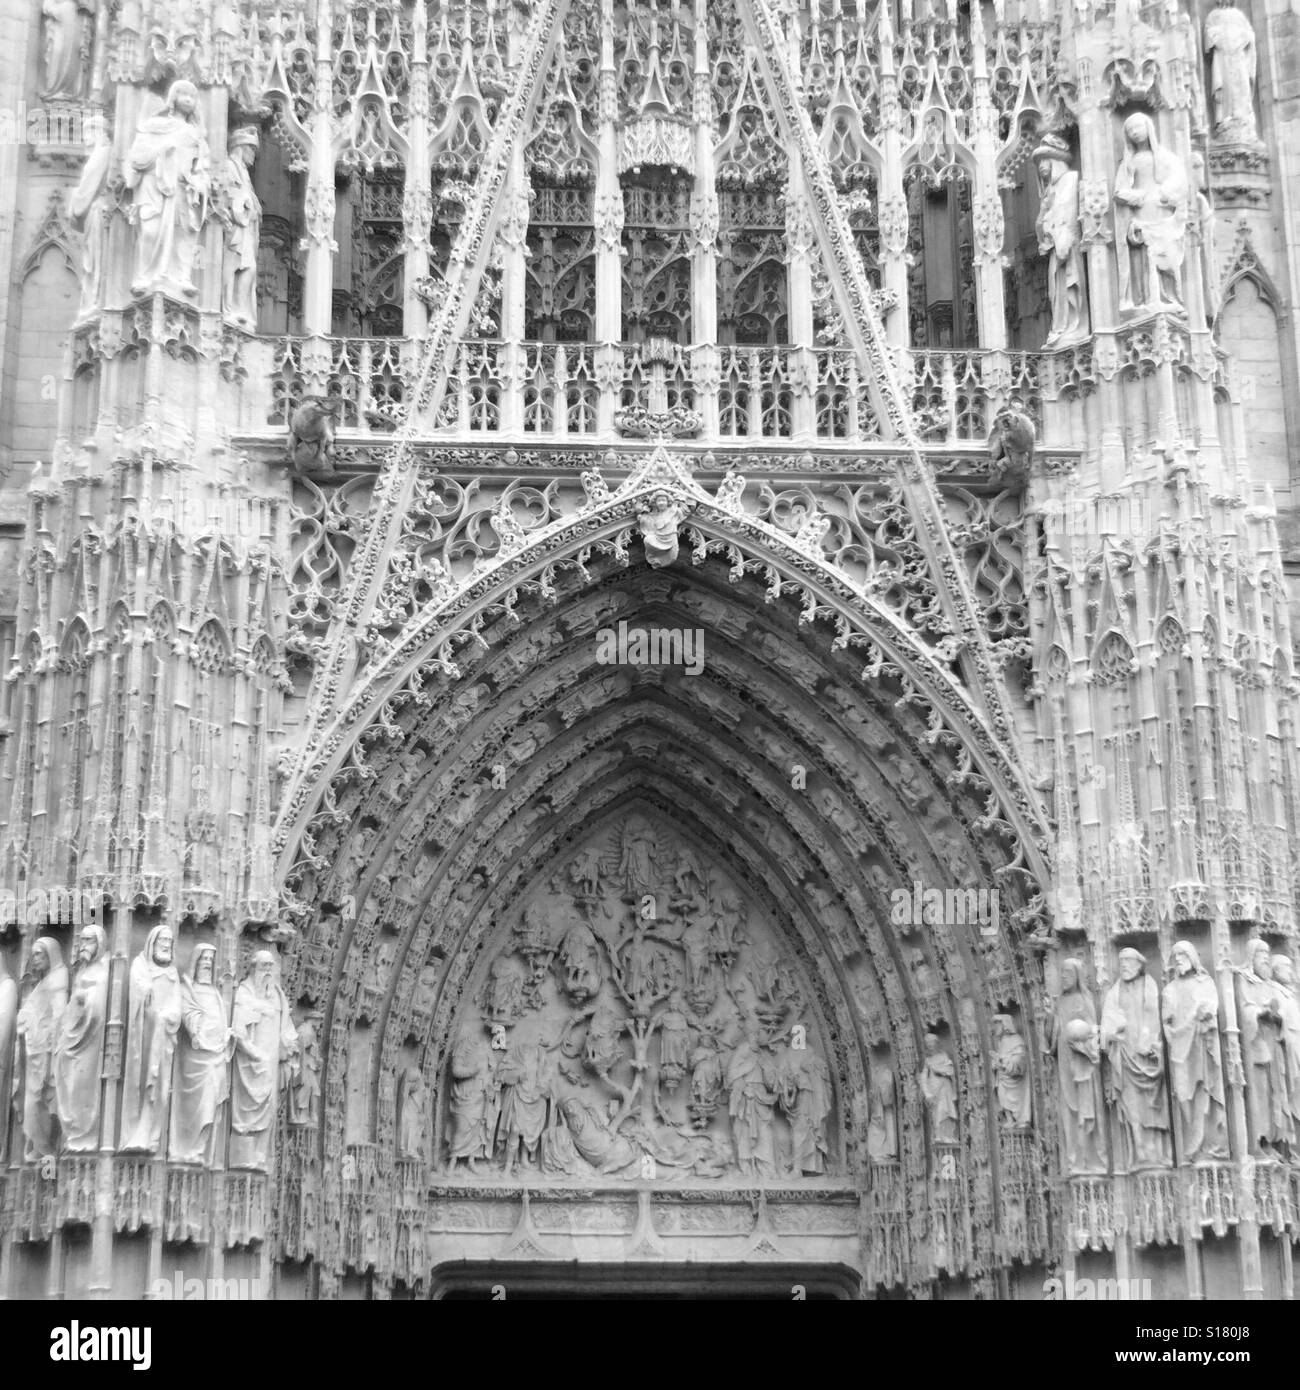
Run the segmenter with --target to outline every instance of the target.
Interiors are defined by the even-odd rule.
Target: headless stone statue
[[[18,1054],[16,1061],[16,1081],[23,1089],[22,1114],[25,1160],[30,1162],[56,1153],[58,1131],[55,1080],[55,1052],[68,995],[68,973],[58,941],[44,936],[33,944],[28,969],[36,982],[18,1012],[16,1023]]]
[[[897,1114],[894,1074],[888,1066],[873,1067],[872,1104],[867,1137],[868,1154],[872,1161],[881,1163],[897,1161],[898,1155]]]
[[[1064,1160],[1067,1171],[1074,1176],[1105,1174],[1108,1169],[1108,1151],[1104,1129],[1105,1104],[1101,1067],[1100,1036],[1095,1005],[1086,987],[1080,961],[1066,958],[1061,964],[1061,991],[1052,1020],[1051,1037],[1056,1054],[1059,1106],[1064,1138]]]
[[[1250,22],[1230,0],[1218,0],[1216,7],[1207,15],[1204,25],[1204,46],[1211,59],[1209,95],[1213,116],[1213,129],[1216,140],[1232,144],[1257,144],[1259,139],[1254,106],[1254,91],[1257,75],[1257,54],[1255,36]]]
[[[89,36],[87,28],[95,8],[84,0],[42,0],[41,11],[44,22],[44,36],[41,96],[45,99],[78,99],[84,95],[85,79],[84,49]]]

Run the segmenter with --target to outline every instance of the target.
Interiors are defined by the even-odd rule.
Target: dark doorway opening
[[[466,1262],[440,1265],[432,1274],[430,1298],[448,1300],[528,1301],[804,1301],[849,1300],[859,1297],[859,1275],[847,1267],[826,1265],[665,1264],[579,1264],[499,1262]]]

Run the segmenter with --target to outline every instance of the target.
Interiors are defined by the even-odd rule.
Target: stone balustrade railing
[[[609,439],[662,432],[718,443],[811,442],[871,445],[882,443],[880,425],[854,355],[848,349],[825,347],[710,345],[690,347],[659,341],[613,344],[468,340],[459,343],[440,407],[416,432],[427,436]],[[265,370],[249,372],[250,381],[272,381],[271,399],[250,400],[244,426],[251,431],[285,425],[296,403],[308,394],[337,394],[343,398],[342,430],[384,433],[399,422],[416,353],[410,340],[375,338],[283,338],[249,342],[247,359],[266,353]],[[1040,356],[1034,353],[977,351],[904,351],[897,362],[910,386],[914,413],[923,441],[936,446],[984,445],[998,404],[1015,395],[1041,426]]]

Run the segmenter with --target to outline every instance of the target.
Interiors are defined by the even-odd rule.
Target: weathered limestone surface
[[[321,3],[88,2],[0,9],[0,93],[23,118],[0,148],[0,516],[0,1093],[13,1096],[0,1146],[0,1290],[16,1296],[147,1296],[166,1275],[249,1279],[263,1296],[430,1296],[507,1264],[547,1282],[565,1262],[795,1270],[831,1296],[1013,1297],[1084,1263],[1173,1297],[1292,1298],[1300,1189],[1300,1010],[1295,985],[1300,797],[1289,589],[1294,583],[1300,69],[1287,6],[922,3]]]

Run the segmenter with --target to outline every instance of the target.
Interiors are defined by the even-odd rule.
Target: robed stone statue
[[[1267,1157],[1289,1149],[1296,1136],[1290,1106],[1290,1085],[1282,1011],[1282,988],[1273,978],[1270,947],[1259,939],[1251,944],[1248,967],[1238,972],[1238,1011],[1246,1076],[1247,1117],[1251,1150]]]
[[[1117,1170],[1129,1172],[1144,1168],[1169,1166],[1172,1157],[1158,986],[1145,972],[1145,960],[1139,951],[1128,947],[1119,954],[1120,977],[1104,998],[1100,1036],[1110,1064],[1110,1079],[1115,1101]]]
[[[162,111],[142,120],[125,160],[125,185],[133,191],[133,218],[138,225],[132,294],[160,292],[192,299],[197,293],[194,276],[200,231],[206,215],[211,188],[210,158],[206,136],[198,112],[198,90],[192,83],[181,79],[170,87]]]
[[[92,924],[81,929],[78,947],[78,967],[67,1007],[63,1013],[54,1059],[55,1092],[63,1148],[75,1154],[98,1150],[102,1092],[102,1059],[108,1000],[109,964],[106,937],[102,928]]]
[[[1056,1055],[1061,1119],[1064,1141],[1066,1171],[1073,1176],[1103,1175],[1109,1170],[1099,1029],[1095,1005],[1085,982],[1082,963],[1073,957],[1063,960],[1060,971],[1061,990],[1051,1022],[1050,1036]]]
[[[51,937],[39,937],[32,946],[28,970],[35,982],[19,1010],[16,1022],[18,1053],[15,1068],[15,1083],[23,1087],[22,1115],[25,1160],[29,1162],[56,1153],[58,1132],[55,1087],[55,1050],[68,998],[68,973],[59,943]]]
[[[203,943],[195,948],[189,974],[182,979],[181,1019],[170,1121],[169,1157],[174,1162],[198,1164],[210,1160],[212,1133],[218,1108],[228,1095],[229,1028],[225,1001],[215,979],[216,948]]]
[[[297,1035],[287,998],[275,978],[275,958],[269,950],[255,952],[247,978],[237,987],[232,1022],[234,1049],[231,1089],[231,1126],[229,1165],[233,1168],[265,1170],[268,1166],[273,1125],[279,1091],[297,1054]]]
[[[1216,984],[1205,969],[1194,946],[1185,941],[1175,942],[1170,957],[1172,975],[1163,992],[1162,1015],[1169,1054],[1170,1074],[1177,1118],[1180,1158],[1190,1161],[1228,1157],[1225,1100],[1218,1019],[1219,1002]]]
[[[162,1145],[172,1087],[174,1059],[183,1010],[181,981],[174,960],[174,935],[171,926],[162,923],[150,932],[144,948],[132,961],[129,980],[129,1010],[126,1041],[126,1061],[123,1085],[121,1148],[157,1153]]]

